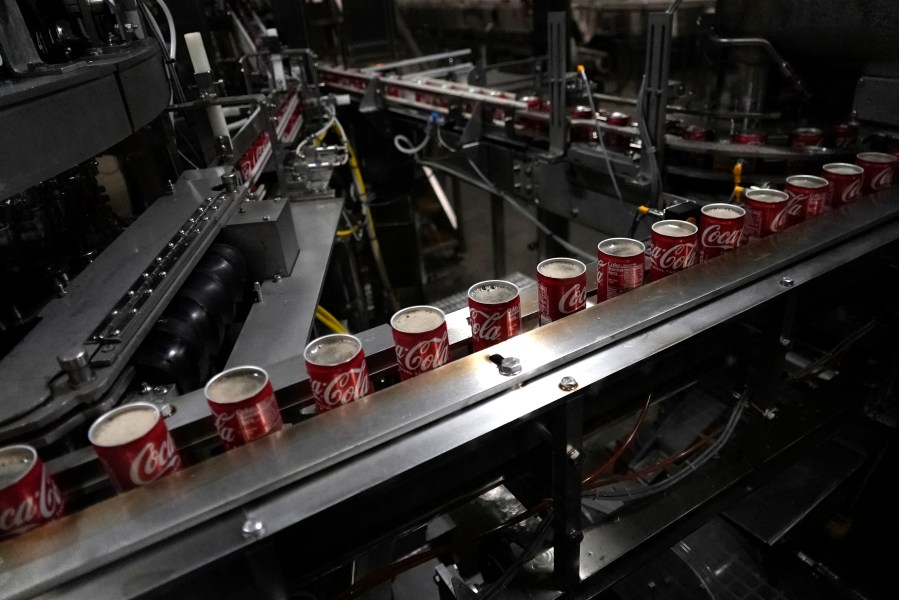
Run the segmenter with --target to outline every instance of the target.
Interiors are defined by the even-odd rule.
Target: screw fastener
[[[247,519],[244,523],[241,529],[241,532],[244,538],[249,539],[258,539],[265,535],[265,526],[261,521],[254,519]]]
[[[579,384],[574,378],[569,376],[566,376],[561,379],[559,384],[559,388],[566,392],[576,390]]]

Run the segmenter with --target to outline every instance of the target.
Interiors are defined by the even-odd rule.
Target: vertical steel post
[[[580,544],[583,539],[581,524],[581,473],[583,445],[583,394],[578,393],[556,410],[551,422],[552,442],[552,463],[554,520],[553,525],[554,557],[554,582],[561,590],[570,590],[579,583]]]
[[[645,117],[646,135],[655,149],[656,165],[661,173],[664,169],[664,155],[666,112],[670,66],[671,42],[671,33],[674,15],[666,12],[649,14],[645,79],[642,103]],[[650,199],[658,208],[659,197]]]
[[[549,12],[548,19],[548,57],[550,112],[549,145],[549,152],[557,157],[564,154],[567,143],[567,124],[565,82],[567,70],[567,52],[568,48],[567,25],[567,12]]]

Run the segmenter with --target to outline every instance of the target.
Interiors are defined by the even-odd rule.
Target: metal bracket
[[[384,110],[385,106],[382,94],[381,83],[380,78],[375,77],[369,80],[365,91],[363,97],[360,102],[359,108],[359,112],[364,114],[378,112]]]

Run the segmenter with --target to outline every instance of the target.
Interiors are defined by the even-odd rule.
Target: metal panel
[[[50,397],[49,381],[60,371],[55,356],[69,345],[79,345],[89,338],[94,328],[103,321],[118,301],[141,275],[153,259],[165,246],[172,234],[208,197],[216,195],[211,188],[218,185],[224,169],[214,168],[185,173],[177,183],[173,194],[159,199],[140,217],[136,224],[126,230],[90,265],[73,280],[67,295],[48,304],[40,314],[41,322],[0,363],[0,378],[4,383],[0,405],[0,423],[4,424],[3,439],[16,437],[39,426],[33,419],[12,424],[15,419],[24,417]],[[85,395],[112,383],[107,380],[121,372],[125,356],[110,372],[101,375],[84,390]],[[53,409],[59,413],[72,409],[61,405],[78,401],[74,394],[70,394]],[[204,244],[198,242],[192,249],[194,261],[198,259]],[[214,228],[209,227],[205,239],[210,239]],[[184,258],[181,264],[190,265],[190,256]],[[220,213],[227,213],[224,206]]]
[[[296,235],[301,247],[299,255],[289,277],[263,282],[261,289],[263,300],[253,306],[228,361],[228,367],[244,364],[268,366],[299,356],[309,336],[334,241],[343,200],[328,199],[290,204]]]
[[[161,113],[169,103],[170,88],[162,62],[155,53],[137,64],[120,67],[119,78],[125,106],[130,117],[132,129],[136,131],[149,123]]]
[[[242,251],[247,260],[248,276],[255,281],[285,276],[293,270],[299,251],[297,233],[290,204],[278,198],[259,202],[245,202],[231,219],[221,235],[222,241],[233,245]]]
[[[0,199],[20,192],[79,163],[96,155],[128,136],[158,113],[167,104],[168,86],[163,73],[158,45],[146,39],[125,51],[98,57],[90,63],[62,73],[28,78],[0,86],[0,128],[6,142],[0,146]],[[123,94],[131,96],[135,122],[133,128]],[[125,79],[119,80],[115,74],[121,65],[129,65]],[[131,65],[142,57],[147,57],[136,66]]]
[[[899,126],[899,112],[896,108],[899,101],[899,79],[875,77],[861,77],[858,82],[853,106],[853,110],[859,120]]]

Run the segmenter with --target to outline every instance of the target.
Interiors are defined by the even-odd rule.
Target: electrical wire
[[[178,155],[194,169],[198,169],[201,167],[199,167],[192,161],[179,149],[177,149],[177,151]]]
[[[811,375],[816,375],[833,364],[837,360],[856,343],[871,331],[877,325],[877,319],[874,319],[863,326],[842,340],[833,348],[811,363],[784,380],[784,384],[796,381],[801,380]]]
[[[413,156],[416,155],[427,146],[431,138],[430,125],[426,130],[426,134],[424,139],[418,146],[413,146],[409,138],[401,134],[397,134],[394,138],[394,145],[398,151],[404,154]]]
[[[348,153],[351,172],[364,209],[366,220],[366,227],[377,270],[384,286],[392,312],[399,310],[399,305],[388,275],[378,239],[370,206],[366,203],[367,199],[367,192],[356,154],[341,123],[335,116],[332,126],[346,148]]]
[[[736,404],[721,435],[705,450],[695,462],[689,462],[675,474],[658,483],[634,490],[613,491],[585,490],[582,495],[596,499],[600,499],[616,501],[627,501],[640,499],[660,493],[672,487],[693,473],[713,458],[730,439],[746,405],[746,399],[744,395]]]
[[[620,202],[624,202],[610,158],[604,142],[604,136],[599,124],[599,120],[591,90],[591,86],[584,67],[579,64],[578,69],[585,86],[585,91],[594,122],[594,127],[601,147],[604,155],[608,171],[617,197]]]
[[[348,333],[345,327],[328,311],[323,306],[317,305],[315,312],[316,319],[318,320],[335,333]]]
[[[483,173],[472,160],[467,159],[469,164],[478,176],[481,181],[439,163],[419,159],[419,164],[431,167],[433,169],[441,171],[501,198],[524,217],[532,223],[549,238],[553,240],[570,253],[588,261],[595,261],[595,254],[587,253],[554,234],[548,227],[531,214],[513,198],[495,186]]]
[[[170,49],[169,56],[172,61],[176,60],[177,42],[177,35],[172,14],[166,4],[163,0],[154,0],[163,12],[165,16],[170,35]]]
[[[676,454],[660,460],[653,464],[640,469],[594,481],[584,489],[594,489],[604,487],[616,483],[646,476],[666,468],[671,465],[691,455],[714,441],[716,437],[724,428],[720,427],[714,431],[707,435],[700,435],[700,439],[680,452]]]
[[[607,461],[587,475],[582,481],[582,486],[587,486],[615,464],[618,459],[630,445],[636,437],[637,434],[644,421],[646,415],[651,405],[653,394],[650,392],[630,432],[625,440]]]

